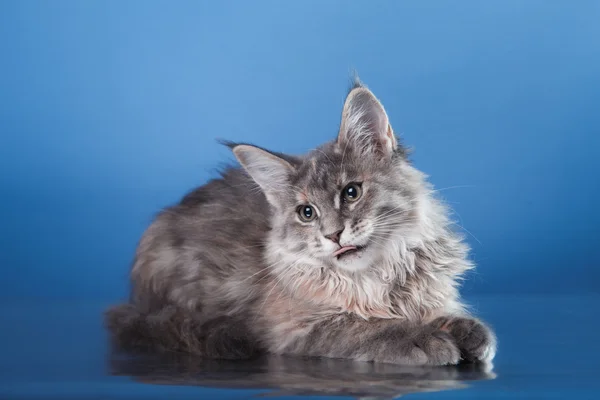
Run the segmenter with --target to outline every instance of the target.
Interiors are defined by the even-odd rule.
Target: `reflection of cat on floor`
[[[334,396],[343,396],[361,398],[393,399],[405,394],[460,389],[468,386],[466,382],[480,380],[495,379],[495,374],[490,371],[491,364],[466,364],[457,366],[437,367],[400,366],[391,364],[366,363],[335,359],[300,358],[279,356],[271,356],[249,361],[229,361],[209,360],[187,355],[165,355],[129,356],[113,354],[110,360],[110,371],[112,375],[129,376],[139,382],[151,384],[200,386],[217,388],[266,390],[261,396],[295,395]]]

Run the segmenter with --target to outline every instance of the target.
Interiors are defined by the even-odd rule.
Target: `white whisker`
[[[455,189],[460,188],[474,188],[477,186],[473,185],[458,185],[454,186],[446,187],[442,188],[433,190],[432,192],[439,192],[447,190]]]

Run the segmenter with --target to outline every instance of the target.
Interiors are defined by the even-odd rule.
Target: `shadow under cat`
[[[269,356],[247,361],[231,361],[202,359],[188,354],[142,354],[130,355],[114,352],[109,355],[109,374],[120,376],[128,376],[141,383],[168,385],[179,385],[234,389],[263,389],[267,392],[260,395],[267,397],[301,395],[324,396],[342,396],[360,398],[394,399],[406,394],[422,392],[433,392],[466,388],[469,381],[488,380],[496,378],[491,365],[480,363],[441,367],[420,367],[360,362],[338,359],[299,358],[279,356]]]

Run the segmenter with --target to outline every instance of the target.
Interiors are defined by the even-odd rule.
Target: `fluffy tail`
[[[105,323],[110,333],[114,344],[118,347],[125,350],[146,350],[162,352],[178,352],[189,353],[208,358],[219,359],[246,359],[257,355],[259,351],[256,341],[252,340],[249,333],[244,324],[229,317],[221,317],[206,321],[202,321],[193,313],[171,306],[167,306],[156,312],[145,313],[141,311],[133,304],[121,304],[108,309],[105,314]]]

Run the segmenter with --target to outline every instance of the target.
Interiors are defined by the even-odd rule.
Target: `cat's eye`
[[[299,207],[297,211],[300,218],[303,222],[310,222],[314,220],[317,216],[315,209],[311,206],[309,205],[303,205]]]
[[[357,200],[361,197],[362,193],[362,184],[358,183],[350,183],[343,189],[342,194],[342,198],[344,201],[353,202]]]

